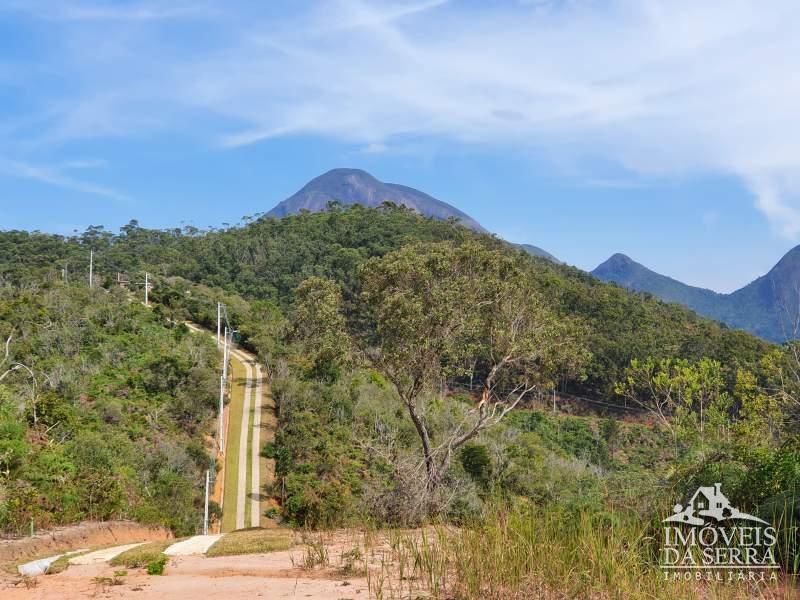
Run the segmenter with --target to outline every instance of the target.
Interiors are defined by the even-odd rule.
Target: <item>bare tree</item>
[[[37,393],[37,380],[35,375],[31,368],[20,362],[15,362],[10,360],[10,348],[12,337],[10,334],[5,343],[5,351],[3,360],[0,363],[0,369],[6,368],[6,370],[0,374],[0,382],[13,373],[20,370],[24,370],[29,375],[31,386],[31,395],[32,415],[35,426],[38,422],[36,401]]]

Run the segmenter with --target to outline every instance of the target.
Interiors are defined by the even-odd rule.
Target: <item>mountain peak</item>
[[[800,245],[798,245],[788,251],[778,262],[770,272],[779,271],[785,271],[787,270],[796,271],[800,270]]]
[[[715,317],[714,306],[720,295],[710,290],[690,286],[651,270],[624,254],[616,253],[591,272],[600,280],[613,282],[631,290],[648,292],[655,295],[668,302],[674,302],[682,304],[704,314],[711,314]]]
[[[314,178],[306,184],[296,193],[280,203],[267,213],[268,217],[279,218],[305,210],[317,212],[326,210],[330,202],[336,202],[345,206],[358,204],[369,207],[377,207],[388,201],[405,206],[424,216],[441,220],[455,219],[465,227],[481,233],[488,233],[480,224],[468,215],[451,205],[413,188],[404,185],[382,182],[365,170],[354,168],[334,168]],[[532,255],[543,257],[557,263],[557,259],[543,249],[526,243],[519,246]]]
[[[266,214],[278,218],[304,210],[315,212],[325,210],[330,202],[338,202],[343,205],[360,204],[369,207],[377,207],[386,202],[391,202],[408,207],[422,215],[436,219],[445,220],[454,218],[466,227],[481,232],[486,231],[479,223],[465,213],[450,205],[411,187],[395,184],[382,182],[366,171],[354,168],[335,168],[314,178],[295,194],[278,205]]]
[[[615,253],[595,269],[599,270],[603,268],[627,266],[640,265],[628,256],[622,253]]]
[[[330,180],[344,180],[348,178],[360,179],[371,182],[376,182],[379,180],[365,170],[354,168],[334,168],[312,179],[306,186],[312,185],[316,182]]]

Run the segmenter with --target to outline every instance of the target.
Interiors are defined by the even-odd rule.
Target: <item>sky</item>
[[[795,0],[365,0],[196,0],[190,1],[0,0],[0,228],[68,233],[98,224],[113,230],[134,218],[147,227],[218,226],[266,211],[324,171],[338,167],[362,168],[384,181],[410,185],[456,206],[505,239],[539,245],[570,264],[589,270],[617,251],[681,281],[727,293],[764,273],[800,240],[800,15]]]

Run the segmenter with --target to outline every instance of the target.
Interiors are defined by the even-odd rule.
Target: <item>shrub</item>
[[[147,571],[148,575],[155,576],[160,576],[164,574],[166,564],[168,560],[166,556],[162,555],[157,559],[151,562],[147,566]]]

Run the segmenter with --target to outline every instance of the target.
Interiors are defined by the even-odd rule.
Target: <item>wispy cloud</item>
[[[79,180],[63,174],[58,170],[49,167],[41,166],[13,160],[0,159],[0,172],[15,177],[33,180],[69,190],[107,198],[117,201],[125,200],[126,196],[110,188]]]
[[[375,149],[394,146],[397,141],[432,140],[533,150],[536,157],[553,157],[554,170],[570,159],[600,158],[637,181],[699,173],[735,175],[754,193],[755,205],[784,237],[800,238],[800,113],[796,106],[800,91],[800,15],[795,0],[703,0],[574,0],[482,3],[435,0],[328,0],[312,3],[258,3],[210,0],[191,15],[192,31],[186,31],[191,5],[160,2],[117,4],[53,3],[63,21],[55,29],[50,69],[59,71],[65,83],[56,89],[43,84],[28,88],[57,95],[58,115],[41,134],[60,143],[79,136],[183,135],[225,147],[241,147],[278,136],[298,134],[324,136]]]
[[[95,169],[104,167],[108,164],[106,160],[102,159],[76,159],[72,160],[68,160],[61,164],[61,169],[72,170]]]

